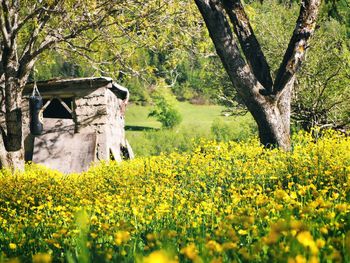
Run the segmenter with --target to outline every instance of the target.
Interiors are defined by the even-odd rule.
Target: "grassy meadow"
[[[196,142],[201,138],[214,139],[220,141],[236,140],[234,141],[244,140],[256,136],[256,126],[251,116],[247,114],[244,116],[234,116],[226,117],[222,115],[223,106],[215,105],[194,105],[187,102],[179,102],[176,106],[182,117],[182,121],[180,125],[170,130],[161,130],[161,123],[152,117],[147,116],[153,106],[143,106],[132,104],[128,106],[126,114],[126,136],[137,156],[142,156],[159,155],[161,152],[166,153],[170,153],[174,151],[178,151],[182,152],[191,150],[194,142]]]
[[[302,132],[293,134],[293,144],[291,152],[262,148],[256,136],[256,128],[250,115],[230,117],[222,116],[223,107],[212,105],[192,105],[188,103],[178,103],[178,109],[183,118],[180,125],[172,129],[163,129],[156,119],[147,117],[151,106],[130,105],[127,111],[126,122],[127,136],[137,156],[135,160],[97,164],[88,171],[81,174],[65,175],[34,164],[27,165],[25,172],[12,175],[6,170],[0,170],[0,263],[11,262],[49,263],[54,262],[128,262],[147,263],[192,262],[196,263],[223,262],[286,262],[291,263],[350,262],[350,138],[331,131],[318,138]]]
[[[25,173],[13,176],[2,170],[0,175],[0,262],[141,262],[145,263],[190,262],[284,262],[292,263],[315,262],[350,262],[350,138],[331,133],[317,140],[308,134],[294,134],[292,152],[265,149],[254,139],[244,142],[215,142],[202,140],[189,152],[139,158],[121,163],[102,163],[81,174],[64,175],[35,165],[28,166]]]

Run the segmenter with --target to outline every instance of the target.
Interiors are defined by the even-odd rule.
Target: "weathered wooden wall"
[[[106,124],[106,134],[107,142],[109,149],[108,151],[113,154],[114,160],[122,161],[121,150],[120,146],[125,144],[124,116],[121,112],[121,106],[123,101],[117,97],[114,93],[107,89],[106,94],[107,103],[106,107],[107,111],[107,116],[108,120]]]
[[[39,162],[45,165],[52,166],[52,160],[49,158],[55,158],[55,167],[51,167],[57,169],[57,162],[61,162],[67,165],[70,163],[71,168],[58,169],[65,172],[72,171],[79,172],[88,168],[86,159],[94,161],[99,160],[109,160],[111,152],[115,160],[122,160],[121,156],[120,145],[125,143],[124,123],[124,119],[120,111],[121,100],[109,89],[111,84],[95,89],[84,88],[81,92],[75,92],[73,114],[73,120],[64,120],[44,118],[44,134],[35,138],[29,133],[29,121],[28,100],[24,100],[23,105],[23,128],[26,144],[25,146],[27,159]],[[89,149],[93,148],[88,142],[84,141],[88,138],[94,138],[90,134],[94,134],[96,139],[95,152],[93,157],[84,155],[68,154],[59,144],[71,143],[74,139],[74,147],[78,148],[84,144],[89,144]],[[50,157],[49,149],[43,148],[45,139],[51,141],[47,145],[53,149],[57,149],[54,155]],[[80,167],[72,165],[75,161],[84,164]],[[41,94],[49,99],[49,92]],[[77,132],[83,136],[73,136]],[[74,151],[70,144],[70,149],[68,152]],[[77,152],[81,151],[77,148]],[[77,160],[70,160],[73,158]]]

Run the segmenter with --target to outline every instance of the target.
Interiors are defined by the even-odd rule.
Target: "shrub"
[[[257,132],[256,129],[256,124],[251,122],[247,122],[231,123],[230,124],[219,118],[218,118],[213,121],[213,122],[211,126],[211,134],[213,139],[217,141],[222,141],[226,142],[231,140],[238,141],[244,141],[254,137]]]
[[[232,133],[231,130],[228,124],[227,124],[223,121],[220,119],[215,119],[212,124],[211,129],[211,131],[215,140],[220,141],[228,141],[232,136],[231,137]]]
[[[162,125],[162,127],[168,129],[173,128],[181,123],[182,119],[181,115],[175,107],[175,103],[171,100],[174,100],[171,95],[166,93],[164,95],[160,92],[156,92],[153,96],[154,107],[153,108],[149,115],[155,117]]]
[[[208,137],[208,134],[197,127],[186,127],[182,126],[177,129],[165,129],[144,131],[141,133],[131,135],[133,136],[128,136],[129,140],[132,144],[133,150],[136,156],[151,156],[160,155],[161,153],[168,154],[172,152],[187,152],[192,150],[196,142],[197,142],[204,137]]]

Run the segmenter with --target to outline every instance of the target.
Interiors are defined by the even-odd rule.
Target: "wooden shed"
[[[85,171],[94,161],[114,159],[120,161],[124,158],[133,158],[132,150],[125,137],[124,124],[124,115],[129,96],[127,89],[113,82],[112,78],[99,77],[97,78],[81,78],[53,80],[37,82],[36,84],[41,96],[44,100],[44,106],[42,110],[44,132],[38,136],[33,136],[29,130],[29,98],[32,93],[34,85],[33,83],[28,84],[23,91],[24,102],[23,121],[25,143],[25,161],[32,161],[60,171],[66,173]]]

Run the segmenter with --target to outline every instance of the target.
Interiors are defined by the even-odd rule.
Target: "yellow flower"
[[[321,227],[320,230],[320,232],[326,235],[328,234],[328,229],[325,227]]]
[[[226,242],[228,243],[223,243],[222,246],[223,250],[227,251],[226,250],[236,249],[238,247],[236,243],[230,242]]]
[[[238,234],[244,236],[244,235],[248,235],[248,231],[246,230],[240,229],[238,232]]]
[[[10,243],[9,246],[9,247],[11,250],[15,250],[17,247],[18,246],[14,243]]]
[[[304,231],[300,232],[297,236],[297,239],[301,244],[305,246],[305,247],[310,245],[310,244],[315,241],[313,241],[313,238],[309,231]]]
[[[297,255],[295,258],[295,262],[298,263],[306,263],[307,261],[305,257],[301,255]]]
[[[188,258],[193,261],[195,261],[198,257],[198,251],[194,243],[190,243],[190,244],[183,248],[182,248],[180,252],[186,256]]]
[[[156,251],[152,252],[149,256],[143,258],[143,263],[176,263],[177,261],[173,259],[171,259],[164,251],[158,250],[160,251]]]
[[[296,191],[295,193],[294,191],[290,193],[290,197],[293,199],[297,199],[297,196]]]
[[[214,251],[220,253],[224,250],[223,249],[221,245],[217,242],[215,240],[211,240],[207,242],[206,246],[209,250]]]
[[[317,254],[319,250],[318,249],[315,242],[314,241],[312,236],[310,232],[308,231],[302,231],[297,235],[297,239],[303,246],[308,247],[310,248],[311,252],[313,255]]]
[[[52,236],[53,238],[58,239],[60,236],[61,235],[57,233],[53,233]]]
[[[314,256],[312,256],[308,261],[308,263],[319,263],[320,262],[318,257]]]
[[[98,234],[93,232],[91,234],[90,232],[90,236],[94,239],[98,236]]]
[[[33,255],[32,260],[33,263],[51,263],[52,261],[52,256],[50,254],[46,253],[39,253],[35,255]]]
[[[114,239],[115,237],[115,244],[119,246],[123,243],[128,241],[130,238],[130,233],[127,231],[119,231],[115,234]]]
[[[319,248],[323,248],[324,247],[326,243],[325,240],[321,239],[317,239],[316,242],[317,247]]]
[[[263,242],[267,245],[269,245],[273,244],[277,242],[280,236],[277,232],[273,231],[270,231],[268,235],[267,236],[262,238]]]
[[[61,245],[58,243],[57,242],[53,243],[54,246],[59,249],[60,247],[61,249]]]
[[[290,222],[290,226],[292,229],[297,231],[302,229],[303,227],[303,223],[301,221],[293,220]]]
[[[343,251],[350,251],[350,232],[343,233],[346,228],[346,214],[350,209],[346,194],[350,188],[350,158],[348,154],[350,147],[350,137],[343,138],[324,136],[316,141],[309,135],[300,134],[295,137],[293,150],[287,153],[277,149],[271,150],[262,148],[258,141],[221,143],[202,141],[194,152],[180,153],[141,158],[117,164],[113,162],[102,164],[83,174],[63,176],[51,171],[28,166],[26,172],[15,177],[8,176],[0,170],[0,226],[3,231],[3,238],[9,256],[21,248],[22,253],[31,254],[28,250],[45,251],[45,243],[55,250],[67,248],[81,237],[88,235],[86,247],[92,249],[107,261],[117,257],[128,256],[133,257],[133,241],[145,240],[143,255],[150,255],[136,262],[175,262],[178,255],[168,254],[164,251],[152,251],[172,245],[182,248],[178,253],[187,261],[202,262],[201,255],[206,262],[219,261],[235,261],[233,253],[247,261],[261,261],[266,249],[280,261],[284,260],[293,263],[308,261],[312,263],[318,262],[321,256],[330,261],[345,261]],[[33,262],[49,262],[52,258],[48,253],[32,257]],[[18,238],[22,243],[15,243]],[[60,260],[53,257],[52,261]],[[298,246],[301,250],[296,252]]]

